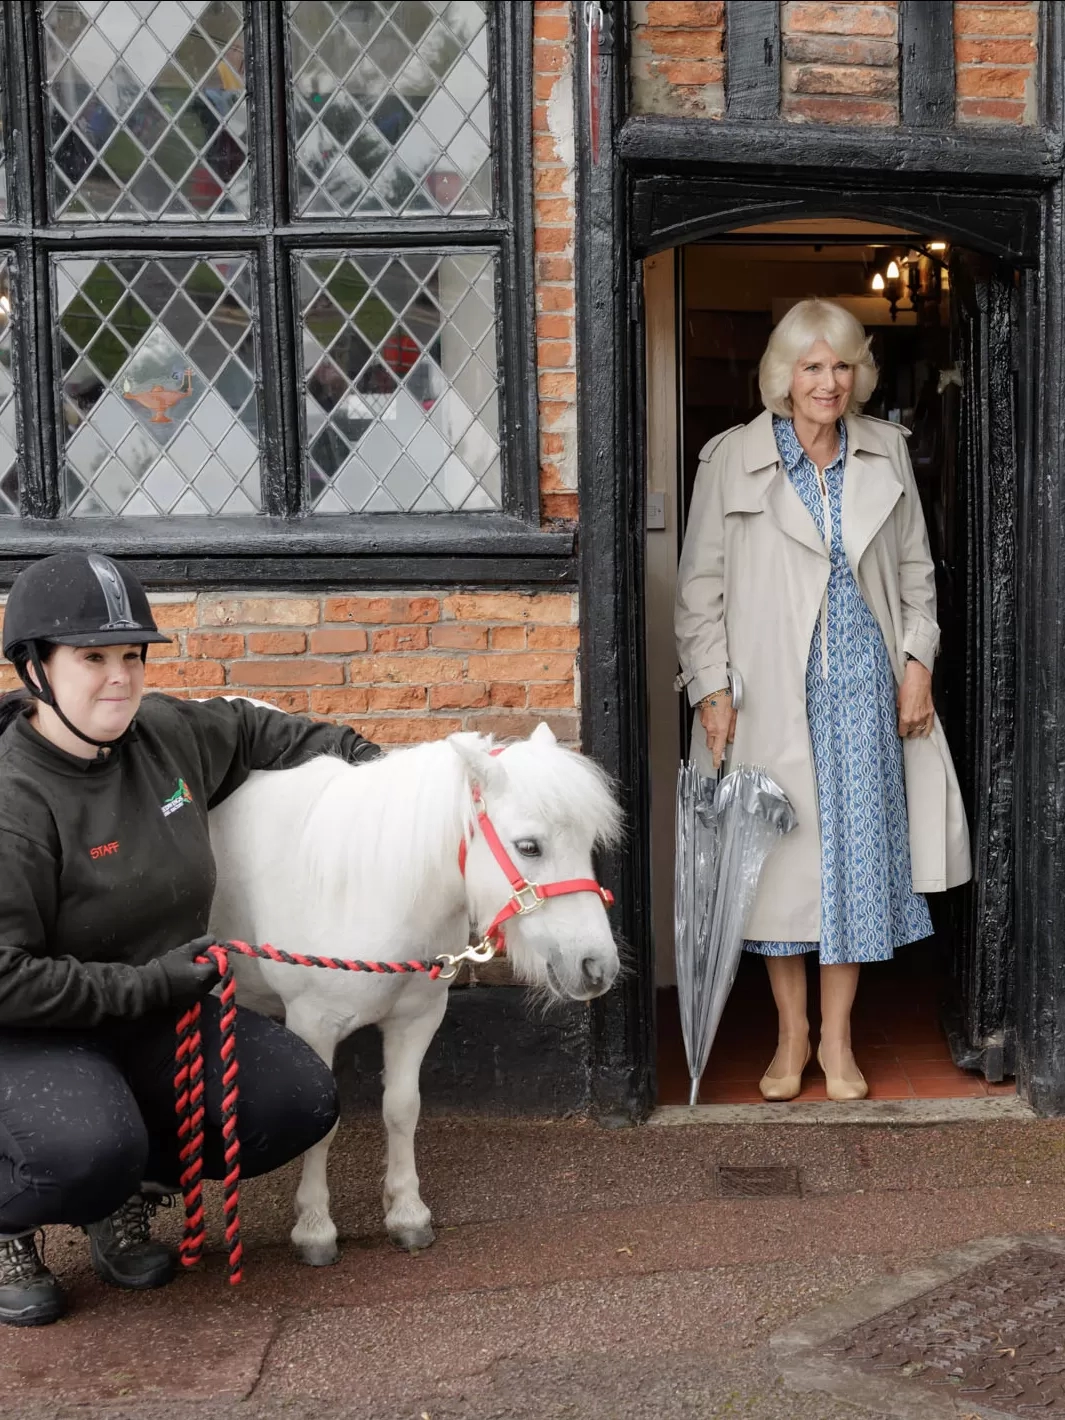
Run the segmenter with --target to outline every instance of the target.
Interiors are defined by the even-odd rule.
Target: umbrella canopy
[[[726,1001],[736,977],[746,927],[765,860],[779,837],[795,828],[795,814],[784,792],[762,769],[741,767],[720,779],[703,777],[692,764],[683,764],[678,772],[676,817],[675,908],[675,953],[681,1022],[691,1081],[690,1104],[697,1103],[699,1085]]]

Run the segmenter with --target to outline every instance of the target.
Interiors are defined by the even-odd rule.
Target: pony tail
[[[25,689],[17,689],[0,696],[0,735],[2,735],[10,725],[33,700]]]

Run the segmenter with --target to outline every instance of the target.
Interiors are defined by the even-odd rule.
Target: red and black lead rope
[[[222,1142],[226,1172],[223,1180],[225,1235],[229,1251],[229,1280],[232,1286],[241,1282],[243,1253],[239,1217],[240,1146],[237,1128],[239,1093],[236,1041],[236,989],[230,957],[231,953],[294,965],[386,975],[421,974],[435,980],[444,968],[439,961],[378,962],[292,954],[265,944],[254,946],[237,940],[212,945],[197,962],[213,961],[221,977]],[[181,1168],[180,1183],[184,1199],[186,1218],[184,1234],[179,1250],[182,1264],[191,1267],[201,1259],[205,1238],[205,1220],[202,1191],[204,1131],[204,1064],[200,1024],[201,1006],[197,1000],[178,1020],[174,1086]]]

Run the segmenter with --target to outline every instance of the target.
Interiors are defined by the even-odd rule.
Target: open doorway
[[[988,825],[982,820],[978,678],[991,636],[973,598],[972,579],[986,573],[967,536],[981,511],[969,506],[984,484],[986,393],[981,359],[991,281],[1008,305],[1011,278],[933,234],[855,220],[774,223],[659,254],[645,260],[648,426],[647,636],[652,807],[652,860],[657,982],[659,1103],[684,1103],[687,1085],[672,965],[673,801],[676,767],[687,744],[691,713],[673,689],[672,599],[686,513],[701,449],[709,438],[760,413],[756,367],[771,330],[790,306],[807,295],[825,295],[847,306],[872,334],[881,378],[866,413],[905,425],[936,566],[944,647],[936,673],[936,699],[969,801],[975,840]],[[1002,943],[985,938],[977,889],[930,899],[937,936],[899,951],[893,962],[866,967],[854,1015],[856,1054],[870,1084],[870,1098],[943,1097],[1012,1092],[1008,1026],[1011,964]],[[746,954],[704,1078],[702,1102],[759,1102],[757,1082],[775,1049],[775,1014],[763,963]],[[823,1081],[809,1071],[801,1099],[824,1098]],[[811,982],[811,1026],[816,1035],[817,991]]]

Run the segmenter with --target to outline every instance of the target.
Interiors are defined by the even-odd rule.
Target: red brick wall
[[[567,593],[436,592],[423,594],[376,592],[366,595],[174,595],[152,598],[159,625],[175,638],[171,645],[151,648],[147,685],[178,695],[246,694],[292,710],[347,722],[381,743],[390,744],[436,739],[459,729],[502,735],[526,735],[544,719],[561,739],[573,745],[579,740],[576,597]]]
[[[724,0],[638,0],[631,5],[632,43],[631,69],[633,110],[637,112],[720,118],[724,112]]]
[[[1033,124],[1036,120],[1036,102],[1038,26],[1038,0],[956,0],[954,13],[957,108],[958,123],[1000,123]]]
[[[782,52],[782,115],[790,121],[844,124],[895,124],[899,122],[898,11],[896,0],[877,0],[877,4],[859,0],[845,0],[841,3],[815,3],[811,0],[784,0],[781,6]]]
[[[784,119],[796,122],[893,125],[899,122],[899,41],[897,0],[781,0],[782,61],[781,104]],[[637,0],[632,5],[632,99],[634,112],[717,118],[724,116],[724,5],[717,0]],[[955,0],[955,40],[958,122],[1036,122],[1039,0]]]
[[[534,10],[534,150],[536,315],[538,372],[541,511],[544,519],[577,519],[576,392],[574,312],[574,151],[572,7],[564,0],[537,0]]]

